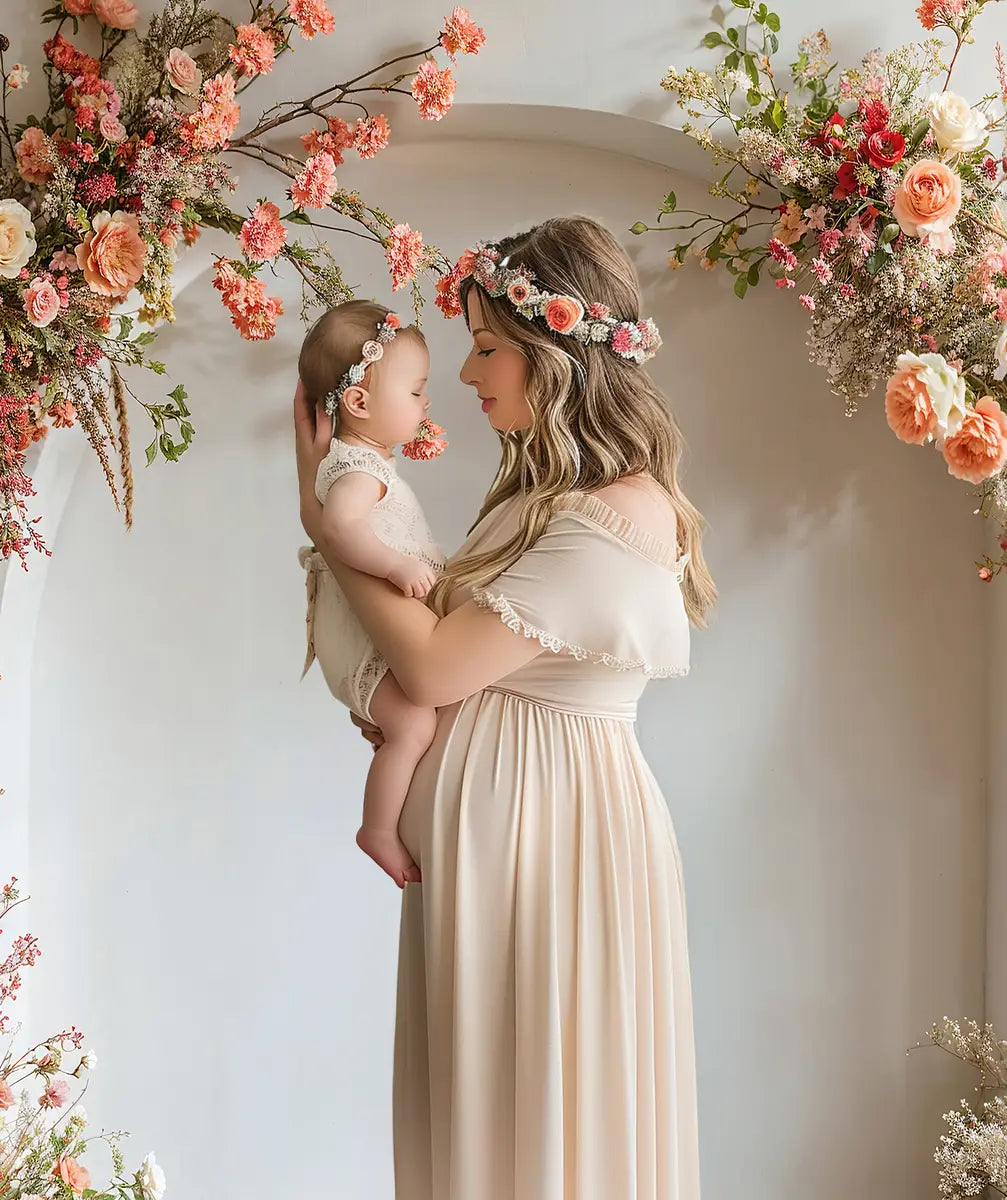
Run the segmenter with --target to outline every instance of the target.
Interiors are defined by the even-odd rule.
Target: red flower
[[[820,133],[808,139],[805,144],[819,149],[825,154],[831,156],[842,152],[844,148],[844,141],[839,135],[845,125],[845,118],[835,111],[826,121]]]
[[[861,98],[858,111],[861,120],[862,134],[868,138],[871,134],[885,130],[891,113],[883,100],[877,99],[871,101]]]
[[[836,172],[836,186],[832,194],[833,198],[840,200],[844,200],[855,191],[859,191],[861,195],[866,194],[866,187],[858,183],[855,172],[857,165],[855,155],[841,163]]]
[[[864,231],[869,234],[873,229],[875,223],[880,213],[878,209],[874,206],[869,204],[859,216],[859,221]]]
[[[904,156],[906,145],[905,137],[899,132],[885,129],[871,133],[860,142],[859,151],[874,167],[880,169],[892,167]]]

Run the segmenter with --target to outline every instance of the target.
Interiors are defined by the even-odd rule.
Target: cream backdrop
[[[640,708],[639,736],[669,799],[685,862],[695,997],[704,1196],[775,1200],[912,1200],[935,1193],[932,1153],[945,1111],[972,1081],[936,1051],[904,1055],[929,1021],[945,1012],[983,1015],[985,984],[1003,986],[995,953],[1002,929],[994,872],[987,906],[987,856],[1004,843],[1003,766],[982,709],[999,703],[997,598],[968,569],[983,540],[968,489],[948,479],[933,456],[897,444],[875,399],[852,421],[803,357],[804,323],[795,304],[774,292],[738,303],[719,274],[666,271],[662,239],[626,237],[667,345],[653,364],[690,441],[684,485],[711,522],[707,554],[723,595],[712,630],[695,636],[692,677],[651,685]],[[390,1087],[398,892],[353,846],[368,752],[314,671],[302,684],[303,591],[288,409],[300,331],[294,282],[275,280],[289,313],[273,343],[242,344],[204,273],[185,289],[157,352],[189,389],[199,437],[181,464],[140,472],[135,532],[123,536],[91,458],[79,459],[38,608],[29,686],[11,700],[5,763],[27,749],[0,831],[32,893],[29,924],[45,945],[24,1009],[38,1033],[76,1021],[101,1059],[84,1103],[95,1119],[132,1130],[128,1162],[155,1148],[177,1199],[286,1195],[321,1187],[340,1200],[391,1200]],[[623,117],[512,110],[524,140],[502,140],[508,109],[461,109],[417,143],[403,137],[365,169],[345,168],[345,178],[454,254],[474,238],[517,229],[554,212],[587,211],[623,231],[672,186],[694,207],[703,192],[690,177],[643,160],[696,164],[681,141]],[[452,437],[450,454],[432,465],[404,464],[445,547],[459,543],[494,467],[495,442],[457,374],[466,332],[430,309],[425,322],[433,353],[433,413]],[[353,238],[338,243],[363,294],[391,299],[379,261]],[[3,592],[4,651],[16,658],[17,621],[36,619],[19,574]],[[243,169],[242,195],[249,199],[276,186]],[[849,39],[876,45],[878,26],[864,26]]]

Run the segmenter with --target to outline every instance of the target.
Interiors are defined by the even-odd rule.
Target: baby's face
[[[399,335],[384,348],[384,357],[371,369],[372,379],[368,388],[369,434],[387,445],[396,445],[411,440],[428,411],[430,403],[426,388],[429,371],[429,354],[427,348],[414,337]]]

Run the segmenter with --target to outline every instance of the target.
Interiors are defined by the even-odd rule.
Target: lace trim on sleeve
[[[652,665],[641,659],[633,660],[620,658],[601,651],[593,651],[565,641],[525,621],[516,611],[507,599],[482,588],[473,591],[472,598],[479,607],[497,613],[508,628],[527,637],[538,641],[543,648],[557,654],[565,654],[577,660],[587,660],[620,671],[641,671],[650,678],[682,677],[688,674],[690,669],[689,664],[661,667]]]
[[[338,443],[320,463],[316,477],[315,491],[319,501],[323,503],[329,489],[336,480],[347,473],[360,472],[377,478],[389,490],[394,478],[394,472],[380,454],[365,447],[352,446],[346,443]]]

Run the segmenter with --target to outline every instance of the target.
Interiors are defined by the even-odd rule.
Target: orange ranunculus
[[[77,261],[91,290],[96,293],[116,298],[123,298],[140,279],[144,270],[147,248],[139,233],[137,217],[120,210],[113,213],[102,211],[95,216],[91,231],[76,249]]]

